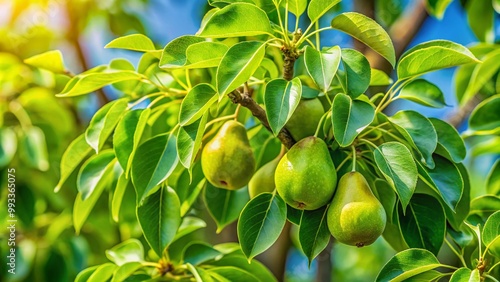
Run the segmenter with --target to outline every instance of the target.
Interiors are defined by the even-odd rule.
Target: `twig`
[[[447,118],[448,123],[450,123],[453,127],[458,128],[459,128],[464,121],[469,117],[471,113],[478,104],[484,99],[482,95],[478,93],[478,94],[474,95],[464,106],[460,107],[451,115]]]
[[[238,104],[250,110],[253,116],[257,118],[262,124],[265,127],[272,133],[266,114],[265,110],[256,103],[249,94],[249,92],[241,93],[238,89],[228,94],[229,97],[233,103]],[[278,139],[289,149],[295,144],[295,141],[287,129],[283,128],[277,135]]]

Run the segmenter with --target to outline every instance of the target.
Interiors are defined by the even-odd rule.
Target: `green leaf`
[[[456,207],[456,213],[446,208],[448,206],[445,206],[445,210],[447,218],[452,228],[456,230],[460,230],[460,227],[469,214],[471,201],[470,200],[471,189],[471,185],[468,172],[464,165],[462,163],[456,164],[456,165],[459,170],[462,179],[464,184],[462,194],[460,199]]]
[[[82,200],[89,198],[96,188],[98,184],[102,179],[109,167],[113,166],[115,162],[115,158],[114,154],[112,150],[108,149],[108,150],[103,151],[98,154],[91,157],[83,164],[78,174],[77,181],[77,187],[79,192],[82,196]]]
[[[409,249],[398,253],[392,258],[385,265],[378,275],[375,281],[388,281],[395,282],[402,281],[416,275],[441,266],[441,265],[435,256],[429,251],[422,249]]]
[[[317,21],[334,6],[340,2],[342,0],[311,0],[308,7],[307,14],[311,21],[311,23],[313,23]]]
[[[380,0],[375,2],[374,13],[376,17],[377,22],[383,26],[383,27],[388,28],[392,27],[395,22],[400,18],[403,13],[403,11],[406,7],[405,3],[401,1],[397,0]]]
[[[102,72],[83,74],[76,76],[71,80],[68,83],[61,93],[55,95],[58,97],[72,97],[87,94],[97,90],[107,85],[116,83],[124,81],[135,80],[142,80],[142,75],[133,71],[108,71],[106,72]]]
[[[469,121],[469,129],[477,131],[497,131],[500,127],[500,111],[498,110],[500,107],[500,93],[487,99],[481,102],[474,110],[471,114]]]
[[[461,66],[456,69],[454,76],[454,85],[456,97],[458,102],[461,103],[461,102],[464,97],[465,92],[469,86],[472,76],[473,71],[478,67],[478,64],[472,63],[470,64],[466,64]]]
[[[471,202],[470,207],[470,211],[469,215],[473,215],[476,214],[482,217],[486,218],[493,213],[499,210],[500,210],[500,196],[488,195],[484,195],[473,199]]]
[[[395,52],[390,36],[387,33],[376,21],[362,14],[351,12],[346,12],[335,17],[331,22],[331,26],[348,34],[365,44],[386,59],[394,67],[396,63]]]
[[[397,68],[397,72],[399,79],[405,79],[421,75],[428,72],[470,63],[475,63],[479,62],[467,48],[459,44],[445,40],[435,40],[423,43],[422,43],[405,52],[400,59]]]
[[[145,198],[144,202],[137,207],[137,216],[144,235],[148,243],[157,255],[161,257],[164,249],[172,242],[181,223],[180,210],[180,203],[178,197],[173,189],[169,187],[160,187],[156,192]]]
[[[461,267],[463,268],[460,268],[454,272],[450,279],[450,282],[461,282],[465,281],[470,282],[480,282],[481,280],[479,271],[477,269],[471,270],[465,267]]]
[[[426,168],[417,163],[419,174],[426,184],[441,196],[447,206],[455,213],[458,204],[462,196],[464,187],[464,182],[459,170],[454,163],[440,156],[435,156],[436,167],[433,169]]]
[[[201,42],[189,45],[186,51],[187,61],[186,68],[202,68],[217,67],[219,64],[222,58],[229,48],[224,44],[216,42]]]
[[[398,213],[397,210],[393,212],[393,217],[387,220],[385,229],[383,233],[383,236],[386,242],[388,242],[393,249],[397,251],[401,251],[405,250],[409,248],[403,237],[401,230]],[[396,205],[393,209],[397,207]]]
[[[44,69],[48,70],[57,74],[66,74],[67,70],[64,64],[62,53],[58,50],[54,50],[52,51],[48,51],[31,57],[24,60],[25,64]]]
[[[443,93],[437,86],[424,79],[416,79],[405,85],[398,96],[398,98],[406,99],[425,106],[436,108],[442,108],[446,106]]]
[[[395,190],[402,204],[404,210],[405,210],[415,190],[418,174],[416,165],[407,147],[400,143],[396,142],[387,142],[378,147],[374,152],[374,158],[377,165],[387,181]]]
[[[437,146],[438,137],[433,125],[426,117],[415,111],[406,110],[397,112],[394,116],[390,117],[389,119],[392,124],[411,145],[414,148],[420,153],[421,157],[420,161],[430,168],[434,168],[434,163],[432,155]]]
[[[278,238],[286,222],[286,203],[276,194],[266,193],[262,193],[251,200],[244,208],[240,216],[237,229],[239,241],[243,252],[249,260],[268,249]]]
[[[151,112],[149,108],[145,109],[140,109],[128,111],[118,123],[114,132],[113,139],[113,148],[116,156],[121,166],[125,172],[125,176],[128,177],[134,155],[139,144]]]
[[[491,1],[472,1],[467,3],[466,9],[467,11],[467,19],[470,27],[478,39],[479,41],[493,43],[495,39],[495,12],[492,5]]]
[[[370,82],[369,86],[384,86],[389,85],[393,83],[393,80],[384,72],[380,70],[371,68],[371,73]]]
[[[235,3],[242,2],[246,3],[250,3],[254,4],[254,0],[208,0],[208,4],[211,6],[219,8],[222,8],[228,5]],[[214,9],[217,10],[219,9]]]
[[[114,221],[118,223],[119,221],[119,217],[120,211],[122,204],[123,198],[127,189],[133,189],[132,183],[131,183],[130,179],[126,179],[125,173],[121,173],[119,177],[117,182],[116,187],[113,193],[111,205],[111,214]]]
[[[113,48],[129,50],[143,52],[157,51],[151,39],[146,36],[142,34],[132,34],[117,38],[108,43],[104,48]]]
[[[193,87],[184,98],[181,104],[179,115],[180,126],[185,126],[190,124],[194,122],[203,116],[203,115],[217,99],[217,93],[213,86],[205,83],[201,83]]]
[[[392,187],[385,180],[381,179],[376,179],[374,182],[375,190],[373,191],[376,196],[383,206],[386,213],[387,218],[390,222],[393,218],[393,213],[395,208],[396,200],[396,195]]]
[[[304,56],[304,60],[307,71],[321,90],[325,93],[328,91],[339,66],[341,57],[341,50],[339,46],[335,46],[329,49],[321,51],[318,51],[313,48],[309,46],[306,46]]]
[[[181,224],[178,229],[176,234],[172,242],[174,242],[179,239],[193,232],[202,228],[206,227],[206,222],[201,219],[195,217],[189,216],[185,216],[182,220]]]
[[[217,225],[217,233],[220,233],[224,227],[233,222],[237,219],[245,205],[249,201],[248,189],[230,190],[217,188],[207,182],[203,195],[206,206],[211,216],[215,221]]]
[[[123,264],[116,269],[112,279],[111,282],[118,282],[129,281],[128,279],[132,276],[135,272],[144,267],[140,262],[131,262]],[[136,280],[131,280],[134,278],[131,278],[130,281],[134,281],[138,281]]]
[[[198,198],[198,196],[205,186],[206,182],[201,166],[201,162],[195,162],[189,171],[188,168],[182,172],[178,178],[175,188],[181,202],[181,217],[188,213],[192,206]]]
[[[371,69],[368,61],[363,54],[355,50],[354,49],[342,49],[342,60],[344,71],[343,75],[344,76],[340,75],[340,81],[344,89],[351,98],[355,98],[357,97],[366,91],[370,83],[371,77]]]
[[[487,180],[487,192],[490,194],[496,195],[500,195],[500,160],[497,160],[490,171]]]
[[[267,117],[271,128],[276,137],[280,131],[285,125],[290,118],[297,107],[300,101],[302,93],[302,85],[300,79],[297,77],[289,81],[280,78],[270,81],[266,86],[265,95],[264,97]]]
[[[195,267],[192,265],[188,263],[186,265],[188,270],[193,276],[196,282],[215,282],[219,280],[214,280],[212,276],[208,273],[208,271],[200,267]]]
[[[485,55],[482,59],[482,64],[475,65],[475,67],[470,75],[470,79],[464,92],[460,97],[459,101],[462,106],[466,104],[476,94],[497,74],[500,67],[500,50],[496,50],[489,53]]]
[[[334,99],[332,106],[332,114],[331,118],[333,126],[333,133],[336,140],[341,147],[346,147],[352,144],[352,143],[359,133],[369,125],[373,120],[375,114],[375,110],[370,104],[360,100],[353,100],[348,96],[344,94],[337,94]]]
[[[300,225],[301,219],[304,211],[293,208],[291,206],[287,205],[287,217],[288,221],[296,225]]]
[[[399,209],[399,216],[401,229],[404,239],[410,248],[421,248],[429,250],[435,255],[437,255],[443,243],[446,230],[446,220],[444,211],[440,203],[432,196],[425,194],[414,194],[410,202],[406,214],[403,214],[403,210]]]
[[[261,263],[257,260],[253,260],[249,263],[247,259],[242,255],[240,255],[241,252],[238,246],[238,254],[232,254],[226,255],[219,259],[214,261],[209,262],[206,264],[217,266],[233,266],[241,269],[251,273],[261,281],[270,282],[278,281],[274,276],[269,269],[268,269]]]
[[[226,45],[216,42],[208,42],[202,38],[188,35],[177,38],[167,44],[163,51],[159,64],[160,68],[168,69],[185,68],[189,69],[196,68],[202,68],[215,67],[219,64],[221,59],[228,49]]]
[[[237,88],[249,79],[259,66],[265,55],[265,46],[264,42],[254,41],[244,41],[231,46],[222,59],[218,68],[216,76],[217,91],[221,99],[221,97]]]
[[[189,125],[180,127],[178,132],[177,139],[177,150],[180,162],[185,167],[189,169],[191,168],[194,162],[196,156],[198,152],[201,147],[202,139],[205,131],[205,127],[207,120],[208,115],[206,112],[201,119]]]
[[[471,157],[476,157],[482,155],[487,155],[496,154],[500,153],[500,136],[488,136],[480,142],[473,145],[471,149],[469,151]],[[495,134],[500,133],[500,127],[497,133],[496,130],[492,132],[485,131],[473,132],[477,135],[484,135]]]
[[[194,44],[198,43],[205,42],[205,39],[198,37],[189,35],[185,35],[177,38],[169,42],[165,47],[160,58],[159,67],[167,69],[174,68],[181,68],[187,64],[188,64],[187,57],[187,51],[188,47]]]
[[[139,240],[133,238],[122,242],[108,250],[106,250],[106,257],[111,261],[117,265],[120,266],[130,262],[140,262],[144,261],[144,248],[142,244]]]
[[[128,104],[126,99],[120,99],[112,102],[110,106],[101,108],[94,116],[91,121],[85,133],[86,140],[89,145],[98,153],[103,147],[108,138],[110,137],[119,121],[125,113]]]
[[[214,259],[222,254],[207,243],[203,242],[192,242],[187,245],[183,252],[183,263],[189,263],[193,265],[198,265],[212,259]]]
[[[456,163],[458,163],[464,160],[466,155],[466,150],[464,142],[455,128],[446,122],[436,118],[429,118],[435,129],[438,137],[438,142],[435,153],[437,153],[449,159]]]
[[[406,282],[422,282],[437,281],[444,276],[443,275],[441,272],[440,272],[436,270],[430,270],[416,275],[404,280]]]
[[[114,175],[113,172],[114,166],[109,165],[106,170],[100,179],[95,188],[93,188],[92,192],[88,198],[84,200],[82,194],[78,193],[74,202],[73,213],[73,225],[77,234],[81,233],[80,232],[81,228],[100,197],[102,193],[109,185]]]
[[[236,281],[255,282],[259,282],[260,280],[252,274],[242,269],[230,266],[223,266],[212,268],[206,271],[217,281]]]
[[[489,251],[496,256],[500,256],[500,211],[496,211],[496,212],[489,216],[484,226],[482,234],[482,241],[487,248],[489,248]]]
[[[286,7],[287,2],[288,4],[288,11],[295,15],[296,17],[300,17],[305,11],[307,7],[308,1],[306,0],[284,0],[286,1],[281,1],[281,5],[282,7]]]
[[[85,269],[80,272],[75,279],[75,282],[87,282],[89,278],[92,274],[99,266],[98,264],[97,266],[93,266]]]
[[[446,10],[448,6],[452,1],[453,0],[427,0],[426,2],[426,6],[429,13],[439,19],[442,19]]]
[[[10,163],[14,156],[16,152],[17,148],[17,139],[16,134],[11,128],[7,127],[2,127],[0,130],[0,168],[2,168]]]
[[[308,259],[309,261],[309,267],[311,264],[313,259],[322,251],[327,247],[331,235],[328,229],[327,222],[327,214],[328,206],[324,206],[324,207],[316,210],[310,211],[304,211],[300,222],[299,233],[299,239],[302,250]]]
[[[253,4],[245,3],[234,3],[223,8],[215,12],[202,28],[198,36],[216,38],[221,38],[245,36],[254,36],[264,34],[272,35],[271,25],[266,13],[264,11]]]
[[[19,141],[20,143],[20,156],[25,163],[30,167],[37,169],[41,171],[46,171],[49,169],[48,150],[46,142],[45,135],[41,128],[32,126],[25,129]]]
[[[176,167],[178,160],[176,146],[176,137],[171,134],[163,134],[152,138],[142,144],[138,147],[133,159],[131,171],[132,181],[136,190],[138,203],[141,203],[153,188],[167,179]]]
[[[117,267],[115,264],[110,263],[106,263],[101,265],[90,275],[90,276],[87,281],[88,282],[97,282],[108,281],[112,276]]]

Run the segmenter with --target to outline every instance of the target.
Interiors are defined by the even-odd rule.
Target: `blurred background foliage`
[[[6,187],[7,168],[16,168],[18,233],[17,240],[17,274],[6,281],[72,281],[81,270],[91,265],[107,262],[104,252],[120,242],[141,235],[134,212],[123,207],[119,224],[113,222],[108,209],[110,198],[103,197],[92,212],[80,235],[76,235],[72,223],[72,211],[77,189],[70,185],[76,181],[71,179],[59,193],[53,193],[59,178],[59,162],[65,149],[74,138],[83,132],[94,112],[105,103],[122,95],[117,89],[106,87],[92,95],[69,99],[54,98],[67,81],[69,77],[28,66],[23,60],[39,53],[57,49],[62,51],[68,69],[75,73],[106,63],[114,58],[123,57],[137,64],[139,55],[127,51],[104,49],[103,46],[116,37],[136,33],[142,33],[153,39],[158,48],[180,35],[195,33],[207,8],[206,0],[0,0],[0,187]],[[396,0],[344,0],[340,6],[341,10],[355,10],[374,18],[387,29],[402,51],[424,41],[440,38],[471,46],[480,42],[493,46],[500,33],[498,1],[438,1],[451,2],[443,14],[424,8],[426,1]],[[335,267],[328,270],[335,281],[371,281],[386,261],[395,253],[381,238],[374,245],[360,249],[355,249],[341,245],[334,245],[330,257],[320,257],[308,268],[306,258],[293,246],[286,253],[286,281],[314,281],[317,271],[321,280],[321,260]],[[442,88],[449,107],[431,110],[408,103],[398,103],[389,109],[389,114],[401,109],[411,108],[430,116],[452,119],[458,117],[455,125],[462,131],[467,131],[467,111],[463,114],[456,97],[460,82],[454,79],[455,69],[447,69],[423,77]],[[498,159],[500,143],[499,137],[484,136],[467,139],[467,145],[472,149],[465,164],[471,173],[473,197],[486,193],[486,177],[494,161]],[[214,243],[236,240],[234,226],[215,236],[215,225],[205,211],[200,211],[210,226],[194,234]],[[325,45],[351,46],[366,51],[358,44],[339,32],[328,31],[321,34]],[[1,188],[0,222],[6,222],[6,189]],[[6,231],[3,227],[0,233],[1,261],[5,260],[7,252]],[[453,260],[447,249],[443,247],[440,259],[445,262]],[[6,263],[2,262],[0,266],[1,281],[5,281]],[[480,91],[486,96],[494,90],[486,86]],[[292,229],[292,246],[298,231]],[[328,15],[322,25],[329,25]],[[484,98],[477,96],[475,105]],[[136,197],[132,194],[125,197]]]

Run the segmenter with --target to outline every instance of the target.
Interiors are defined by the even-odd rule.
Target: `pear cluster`
[[[283,155],[281,154],[255,172],[255,159],[247,136],[245,127],[240,123],[235,121],[227,121],[213,138],[205,145],[201,156],[202,170],[207,180],[216,187],[233,190],[247,186],[251,199],[261,193],[276,191],[290,207],[301,210],[315,210],[328,205],[327,218],[327,223],[329,231],[336,240],[344,244],[362,247],[371,244],[383,233],[386,223],[386,214],[382,205],[372,192],[365,178],[360,172],[354,171],[346,173],[337,182],[337,173],[326,143],[320,138],[312,136],[324,112],[321,102],[317,99],[302,100],[286,126],[289,131],[298,142]]]

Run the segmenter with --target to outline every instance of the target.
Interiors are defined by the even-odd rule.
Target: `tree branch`
[[[249,94],[249,92],[241,93],[238,89],[228,94],[229,97],[233,103],[238,104],[250,110],[253,116],[257,118],[262,124],[265,127],[272,133],[266,114],[265,110],[256,103]],[[287,129],[283,128],[277,135],[278,139],[289,149],[295,144],[295,141]]]
[[[331,253],[335,239],[334,238],[330,238],[330,240],[326,248],[319,254],[317,258],[318,266],[318,272],[316,277],[316,281],[320,282],[325,281],[332,281],[332,264]]]
[[[481,94],[478,93],[472,97],[463,107],[460,107],[456,110],[455,110],[453,114],[448,117],[447,118],[448,123],[454,127],[459,128],[465,120],[469,117],[471,113],[476,107],[484,98]]]

